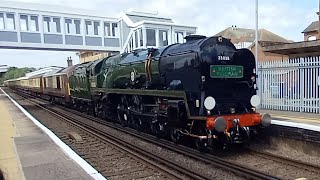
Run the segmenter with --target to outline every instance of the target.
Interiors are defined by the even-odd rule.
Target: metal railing
[[[258,64],[258,86],[259,88],[258,93],[262,99],[260,108],[265,109],[292,111],[303,112],[320,113],[320,56],[315,57],[308,57],[298,58],[281,61],[275,61],[263,62]]]

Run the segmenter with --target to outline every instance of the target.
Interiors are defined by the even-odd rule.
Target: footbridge
[[[63,6],[43,5],[41,4],[1,1],[0,6],[0,49],[19,49],[42,50],[67,51],[92,51],[120,52],[131,51],[138,48],[155,47],[163,46],[178,42],[183,42],[185,36],[196,33],[197,28],[193,26],[175,24],[171,18],[161,16],[157,13],[147,13],[131,11],[122,13],[120,17],[108,17],[98,12],[81,9],[67,8]]]

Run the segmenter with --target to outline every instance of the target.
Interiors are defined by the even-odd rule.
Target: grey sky
[[[176,23],[181,24],[196,26],[198,27],[198,34],[202,34],[207,36],[211,36],[232,25],[236,25],[243,28],[255,28],[255,0],[163,0],[152,1],[148,0],[92,0],[88,1],[68,0],[15,0],[22,2],[32,2],[44,4],[64,5],[66,7],[70,7],[86,9],[90,9],[90,11],[103,11],[107,16],[114,17],[119,17],[119,13],[132,8],[140,11],[147,10],[157,11],[161,14],[172,18]],[[259,0],[259,28],[263,28],[275,33],[287,39],[298,41],[303,41],[303,36],[302,31],[313,21],[318,19],[316,13],[318,10],[318,0],[309,0],[305,1],[297,0]],[[43,67],[52,65],[59,66],[66,66],[66,60],[67,56],[72,56],[74,63],[79,63],[78,57],[75,54],[75,52],[52,52],[42,51],[20,50],[0,50],[0,64],[6,64],[10,66],[27,67]]]

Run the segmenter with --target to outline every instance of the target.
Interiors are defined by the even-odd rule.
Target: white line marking
[[[277,120],[272,120],[271,123],[272,124],[291,127],[301,128],[309,130],[316,131],[320,132],[320,126],[313,125],[301,123],[292,122]]]
[[[3,93],[16,105],[19,109],[41,129],[61,148],[62,148],[65,153],[78,164],[93,178],[96,180],[106,180],[106,178],[102,176],[102,175],[83,159],[77,154],[67,145],[58,138],[54,133],[44,126],[35,118],[29,113],[21,106],[14,100],[4,91],[0,88]]]

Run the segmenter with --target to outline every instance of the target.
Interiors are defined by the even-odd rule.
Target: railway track
[[[42,108],[48,109],[51,112],[66,119],[71,120],[74,125],[80,124],[91,131],[91,133],[98,137],[102,135],[105,137],[112,139],[118,143],[124,146],[136,146],[134,148],[140,153],[150,157],[166,166],[171,168],[180,173],[187,176],[192,179],[211,179],[210,177],[201,173],[197,173],[197,171],[192,171],[186,167],[180,164],[173,161],[169,161],[164,159],[158,158],[154,159],[158,155],[155,153],[150,156],[150,152],[147,152],[133,144],[130,145],[126,142],[122,142],[119,138],[98,130],[90,125],[84,123],[79,121],[74,115],[80,116],[85,118],[93,122],[107,126],[131,135],[157,145],[175,152],[197,160],[211,166],[213,170],[217,168],[223,169],[231,172],[245,178],[252,179],[282,179],[273,175],[265,173],[256,169],[241,165],[242,164],[235,163],[213,155],[199,153],[197,150],[183,146],[175,144],[166,140],[160,139],[148,134],[142,133],[137,133],[137,131],[129,128],[125,128],[116,124],[104,121],[100,119],[63,107],[51,106],[35,103]]]
[[[97,118],[72,110],[73,113],[80,115],[82,115],[91,120],[108,126],[116,129],[150,142],[166,148],[186,155],[193,158],[196,158],[213,166],[223,168],[242,175],[248,178],[257,179],[288,179],[297,178],[318,179],[320,172],[320,167],[315,165],[284,157],[268,153],[255,151],[255,150],[245,148],[241,150],[241,155],[237,157],[238,161],[231,158],[234,157],[234,154],[216,153],[210,154],[204,153],[200,153],[196,150],[185,146],[175,144],[166,140],[158,138],[148,134],[141,133],[137,134],[137,131],[130,128],[122,128],[124,127],[113,123],[107,122]],[[255,170],[260,168],[260,171]]]
[[[62,120],[61,122],[55,122],[54,125],[42,122],[60,136],[61,139],[78,151],[79,155],[84,158],[103,175],[109,179],[137,179],[147,177],[154,179],[208,179],[205,177],[197,176],[197,173],[192,173],[186,169],[180,168],[178,172],[173,170],[175,168],[167,168],[171,166],[165,164],[165,160],[159,158],[142,149],[137,148],[131,144],[124,143],[102,132],[98,129],[81,122],[71,117],[67,117],[58,112],[55,112],[32,100],[27,100],[33,105],[38,107]],[[75,139],[71,139],[68,137],[70,133],[71,131],[74,136],[80,137],[82,141]],[[109,162],[101,162],[101,160],[107,161]]]
[[[157,145],[171,150],[209,164],[213,167],[217,167],[225,169],[244,177],[254,179],[285,179],[300,178],[317,179],[320,174],[320,167],[318,166],[287,158],[268,153],[259,152],[249,149],[244,149],[238,154],[240,155],[215,153],[216,155],[199,153],[198,151],[188,147],[174,144],[166,140],[157,138],[149,134],[142,133],[130,128],[124,128],[123,126],[113,123],[107,122],[89,115],[84,114],[77,111],[58,106],[51,106],[50,109],[54,111],[59,111],[60,108],[65,111],[69,111],[70,114],[75,114],[87,118],[94,122],[108,126],[123,132]],[[277,173],[277,177],[272,175]],[[59,114],[64,112],[55,112]],[[256,169],[260,169],[262,171],[257,171]],[[218,156],[223,157],[223,158],[216,157]],[[246,165],[239,165],[244,164]]]
[[[250,153],[243,152],[243,154],[238,157],[237,156],[237,160],[230,158],[230,156],[225,154],[215,154],[217,155],[199,153],[197,150],[180,145],[175,144],[166,140],[160,139],[151,135],[142,133],[137,134],[137,131],[130,128],[123,128],[123,126],[101,120],[85,114],[72,110],[72,114],[73,113],[84,116],[89,119],[98,123],[103,124],[116,129],[150,142],[193,158],[195,158],[201,161],[211,165],[214,167],[219,167],[230,171],[245,177],[255,179],[283,179],[300,178],[317,179],[320,174],[320,167],[315,165],[314,165],[272,154],[250,150],[246,151]],[[257,171],[258,168],[261,171]]]

